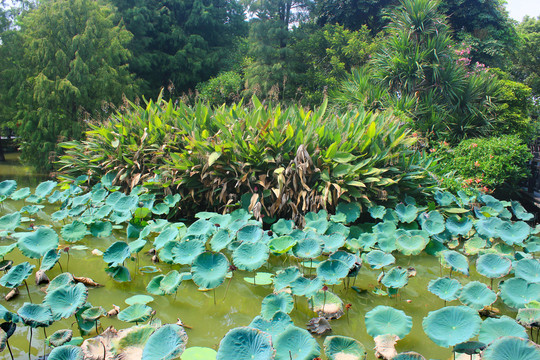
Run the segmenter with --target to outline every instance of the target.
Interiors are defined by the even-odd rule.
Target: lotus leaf
[[[323,283],[321,279],[317,277],[311,280],[304,277],[299,277],[291,283],[291,290],[294,295],[310,297],[314,296],[322,287]]]
[[[472,281],[463,287],[460,297],[460,301],[464,304],[476,310],[480,310],[487,306],[493,304],[497,298],[497,295],[483,283],[476,281]]]
[[[459,296],[463,287],[459,281],[457,280],[446,277],[442,277],[429,282],[428,289],[430,292],[436,295],[440,298],[445,301],[451,301],[457,299]]]
[[[478,333],[482,322],[477,312],[470,307],[462,306],[448,306],[435,311],[429,312],[428,316],[424,318],[423,323],[424,330],[428,337],[438,345],[444,347],[449,347],[467,341]]]
[[[374,246],[378,239],[376,234],[368,233],[362,233],[357,238],[347,239],[346,243],[347,247],[353,251],[363,250],[366,251],[370,251]]]
[[[271,226],[271,230],[275,233],[280,236],[289,234],[293,231],[294,227],[294,221],[290,220],[280,219],[278,221]]]
[[[52,191],[57,185],[57,182],[49,180],[41,183],[37,186],[35,191],[34,194],[40,198],[44,198],[49,195]]]
[[[525,339],[513,337],[503,337],[494,341],[486,348],[482,354],[482,360],[536,360],[540,358],[540,347],[532,342]]]
[[[166,275],[158,275],[151,279],[146,288],[147,292],[148,292],[155,295],[165,295],[164,291],[162,290],[160,286],[162,281],[165,276]]]
[[[148,339],[142,353],[142,360],[170,360],[178,358],[185,350],[188,338],[182,326],[174,324],[169,324],[161,327],[152,334]]]
[[[412,205],[405,205],[401,203],[397,205],[395,210],[398,216],[399,220],[400,221],[406,223],[411,223],[415,220],[416,220],[418,213],[418,209],[416,206]]]
[[[346,235],[345,235],[338,233],[332,233],[334,234],[326,235],[321,235],[320,239],[324,242],[323,243],[324,247],[323,252],[328,253],[332,253],[336,251],[340,248],[344,246],[346,238]]]
[[[269,248],[269,250],[276,254],[282,254],[290,250],[297,244],[297,240],[290,236],[282,236],[271,239],[268,244]]]
[[[516,318],[517,321],[521,324],[528,327],[540,327],[540,308],[522,308],[518,310],[518,314]]]
[[[453,215],[447,219],[446,224],[446,229],[454,236],[463,235],[463,236],[467,235],[472,228],[473,227],[473,223],[471,219],[467,217],[464,217],[460,219],[457,215]]]
[[[49,284],[47,291],[50,292],[64,285],[73,285],[76,283],[72,274],[70,273],[64,273],[57,275]]]
[[[172,226],[163,230],[154,240],[154,247],[158,250],[160,249],[168,242],[176,240],[177,236],[179,235],[179,231],[178,228]]]
[[[98,307],[91,307],[87,309],[84,310],[80,315],[82,319],[86,321],[93,322],[97,321],[99,318],[103,317],[106,313],[107,312],[103,309],[104,308],[100,306]]]
[[[355,255],[352,254],[345,251],[337,251],[329,256],[328,259],[333,260],[340,260],[347,264],[350,270],[351,269],[356,266],[356,265],[361,264],[361,259]]]
[[[176,270],[172,270],[166,275],[164,277],[160,282],[159,286],[160,290],[162,290],[164,294],[172,294],[176,292],[182,280],[181,274],[177,271]]]
[[[56,249],[59,243],[58,236],[54,230],[44,227],[40,227],[36,232],[28,233],[21,237],[18,242],[17,245],[23,254],[28,257],[34,259],[38,259],[40,258],[51,249]]]
[[[408,235],[403,235],[399,236],[396,240],[396,246],[399,251],[403,254],[408,256],[409,255],[417,255],[421,253],[429,242],[429,238],[425,238],[418,235],[412,236]]]
[[[15,288],[21,285],[32,273],[35,266],[27,262],[22,263],[17,265],[11,268],[5,275],[0,278],[0,285],[1,285],[7,288]]]
[[[55,321],[69,317],[76,313],[85,303],[88,295],[88,291],[82,283],[79,283],[75,285],[64,285],[48,292],[44,299],[44,304],[50,307]]]
[[[125,322],[144,322],[150,318],[152,312],[152,308],[144,304],[134,304],[119,312],[118,315],[118,319]]]
[[[113,266],[115,267],[110,267],[104,270],[116,281],[119,282],[127,282],[131,281],[131,276],[129,270],[124,266]]]
[[[540,260],[536,259],[522,259],[515,264],[514,269],[516,277],[521,278],[531,283],[536,283],[540,282]]]
[[[357,220],[361,213],[361,205],[355,202],[348,203],[342,202],[341,202],[337,205],[336,210],[336,215],[338,216],[342,214],[344,215],[345,219],[344,223],[352,223]]]
[[[383,285],[389,288],[400,289],[408,284],[408,274],[407,270],[400,267],[393,267],[384,275],[381,281]],[[397,333],[396,335],[400,336]]]
[[[426,231],[431,235],[441,234],[445,229],[445,222],[443,217],[438,211],[432,211],[428,213],[424,213],[420,215],[422,229]]]
[[[2,230],[6,230],[10,231],[13,230],[19,226],[21,222],[21,214],[18,212],[13,212],[13,213],[5,215],[1,217],[0,218],[0,229]]]
[[[383,219],[383,218],[386,213],[386,208],[383,206],[373,206],[368,208],[368,211],[373,218],[376,219]]]
[[[210,232],[212,232],[214,228],[213,224],[208,221],[203,219],[199,219],[192,224],[188,227],[186,235],[202,236],[206,237],[208,236]]]
[[[28,197],[31,193],[29,186],[24,188],[22,188],[12,193],[10,197],[12,200],[17,201],[22,200]]]
[[[475,224],[476,229],[479,234],[488,238],[492,238],[497,236],[497,229],[503,222],[500,218],[494,217],[490,217],[490,218],[477,221]]]
[[[266,272],[256,272],[254,277],[244,277],[244,281],[245,281],[253,285],[269,285],[273,283],[273,280],[274,274]],[[226,276],[229,277],[229,274]]]
[[[60,210],[55,212],[52,214],[51,215],[51,219],[54,221],[58,222],[63,220],[69,215],[69,211],[66,209],[62,210]]]
[[[76,346],[70,345],[65,345],[58,347],[54,348],[48,356],[47,359],[50,360],[83,360],[83,354],[80,348]]]
[[[304,229],[305,231],[310,230],[312,230],[319,234],[324,234],[330,225],[325,215],[320,217],[317,215],[314,217],[310,217],[309,214],[313,214],[314,213],[309,213],[305,215],[305,219],[306,223]]]
[[[282,311],[278,311],[272,316],[268,320],[261,316],[255,317],[250,324],[249,327],[261,330],[269,334],[273,337],[278,335],[291,325],[294,325],[293,322],[288,314]]]
[[[18,315],[15,314],[9,311],[3,306],[0,303],[0,319],[2,319],[6,321],[7,322],[18,322],[19,320]]]
[[[217,352],[213,349],[205,347],[190,347],[185,350],[182,355],[182,360],[216,360]]]
[[[252,271],[257,269],[267,262],[269,255],[268,246],[260,242],[255,243],[249,242],[243,242],[233,253],[233,262],[239,269],[243,270]]]
[[[47,327],[51,325],[54,321],[52,312],[50,307],[45,305],[40,304],[24,303],[23,307],[20,307],[17,313],[20,317],[25,325],[30,326],[33,328],[42,327]]]
[[[5,246],[0,246],[0,256],[3,258],[13,250],[17,245],[16,243]]]
[[[379,250],[372,250],[366,255],[366,259],[368,263],[371,267],[373,269],[380,269],[384,267],[394,263],[395,261],[395,257],[390,254],[385,253]]]
[[[210,241],[210,245],[213,251],[220,251],[227,247],[232,240],[233,238],[227,229],[220,229],[215,233]]]
[[[53,347],[58,347],[63,345],[71,340],[73,336],[73,331],[69,329],[65,329],[63,330],[59,330],[55,332],[47,339],[50,345],[55,346]]]
[[[287,360],[291,359],[298,360],[310,360],[320,355],[320,347],[316,340],[310,335],[308,331],[294,326],[290,326],[283,332],[280,335],[276,336],[274,344],[276,351],[276,360]]]
[[[288,314],[293,310],[294,304],[293,296],[285,292],[281,292],[279,293],[274,293],[267,296],[263,299],[261,306],[261,316],[267,320],[272,318],[276,312],[281,311]]]
[[[322,261],[318,266],[317,269],[317,275],[324,283],[329,284],[337,284],[341,279],[345,278],[348,274],[350,269],[346,263],[340,260],[333,260],[330,259]]]
[[[109,247],[103,254],[103,259],[110,267],[114,267],[122,265],[125,260],[131,256],[129,245],[125,242],[121,241],[118,241],[109,246]]]
[[[509,221],[503,221],[497,228],[497,234],[499,238],[509,245],[517,245],[522,244],[524,240],[528,238],[531,232],[531,228],[526,222],[520,221],[513,223]]]
[[[405,353],[400,353],[391,360],[425,360],[425,356],[424,358],[421,354],[414,352],[403,352]]]
[[[511,278],[499,284],[500,292],[500,296],[504,303],[513,308],[522,308],[531,301],[540,301],[540,284],[536,283],[529,283],[525,280],[520,278]]]
[[[33,215],[39,212],[45,206],[41,205],[26,205],[20,209],[20,212],[21,214],[26,212],[27,213],[30,215]]]
[[[404,338],[410,331],[412,327],[412,318],[401,311],[388,306],[379,305],[367,313],[366,312],[365,319],[366,329],[369,335],[375,338],[376,336],[390,334],[398,336],[400,338]]]
[[[14,193],[17,187],[17,182],[14,180],[5,180],[1,182],[0,183],[0,198],[4,198],[9,196]]]
[[[41,264],[40,269],[44,271],[47,271],[53,268],[56,263],[57,263],[61,256],[59,252],[55,249],[57,248],[52,248],[44,254]]]
[[[487,253],[478,257],[476,264],[476,269],[480,274],[489,278],[498,278],[502,277],[506,275],[510,272],[512,265],[511,260],[498,254],[492,253]]]
[[[129,195],[127,196],[123,196],[118,199],[112,206],[115,211],[124,213],[125,212],[131,212],[135,210],[136,209],[139,202],[139,197],[136,195]]]
[[[183,239],[182,241],[176,242],[171,250],[173,262],[177,264],[181,264],[188,265],[192,264],[193,260],[202,253],[204,252],[205,248],[205,243],[200,240],[187,240]]]
[[[292,249],[294,256],[303,259],[310,259],[318,257],[322,252],[322,242],[319,237],[311,236],[298,240]]]
[[[219,360],[227,360],[231,359],[240,360],[270,360],[274,359],[275,351],[272,344],[270,335],[257,329],[246,327],[239,327],[231,330],[227,333],[220,343],[216,359]]]
[[[327,336],[324,342],[324,352],[329,360],[339,360],[345,358],[349,360],[362,360],[366,359],[367,353],[365,347],[358,341],[352,338],[343,336]]]
[[[139,239],[129,243],[129,248],[130,254],[139,253],[144,247],[147,243],[147,241],[143,239]]]
[[[500,318],[488,318],[484,320],[481,326],[479,336],[479,341],[488,344],[500,337],[509,336],[514,336],[526,339],[528,338],[528,336],[525,328],[517,323],[515,320],[507,316],[503,316]]]
[[[441,262],[443,266],[448,267],[463,274],[468,276],[469,272],[469,267],[468,262],[466,256],[463,255],[453,250],[445,250],[441,252]]]
[[[152,296],[139,294],[140,295],[135,295],[130,297],[125,300],[125,303],[129,305],[140,304],[146,304],[151,302],[155,299]]]
[[[474,236],[466,241],[463,248],[465,253],[468,255],[476,255],[486,247],[487,243],[486,239],[483,238],[479,236]]]
[[[193,276],[193,281],[202,289],[212,289],[217,287],[222,284],[228,271],[229,263],[225,255],[221,253],[204,252],[195,258],[191,268]]]
[[[440,206],[446,206],[450,205],[456,201],[456,199],[454,195],[448,192],[437,191],[434,196],[435,199]]]
[[[82,240],[87,233],[88,235],[88,230],[87,226],[83,223],[78,221],[74,221],[73,223],[63,226],[61,230],[61,234],[64,240],[68,242],[76,242]]]
[[[300,270],[296,267],[288,267],[287,269],[281,270],[277,272],[274,278],[274,288],[276,292],[286,287],[290,286],[292,282],[301,276]]]
[[[326,318],[333,319],[337,319],[343,315],[343,311],[344,305],[342,300],[335,294],[330,291],[318,290],[313,296],[310,300],[310,306],[313,311]]]

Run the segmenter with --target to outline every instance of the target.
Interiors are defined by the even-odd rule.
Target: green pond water
[[[377,278],[380,271],[362,267],[355,281],[355,286],[366,291],[359,293],[340,284],[330,288],[346,303],[353,304],[347,316],[331,321],[333,334],[353,337],[363,343],[368,352],[368,359],[375,359],[373,349],[374,341],[366,332],[363,315],[378,305],[387,305],[402,310],[408,315],[413,317],[413,326],[411,332],[396,344],[398,352],[415,351],[430,359],[452,359],[451,350],[439,347],[426,336],[422,328],[422,320],[429,312],[444,307],[444,302],[427,290],[428,281],[449,273],[448,269],[441,269],[437,257],[423,254],[412,258],[396,255],[396,265],[416,268],[417,275],[409,279],[409,284],[400,290],[398,298],[376,295],[371,292],[377,285]],[[227,281],[215,291],[216,305],[212,291],[201,292],[192,281],[183,281],[176,296],[154,296],[154,301],[147,304],[157,311],[156,317],[164,323],[174,323],[179,318],[192,329],[186,329],[189,337],[188,347],[201,346],[217,349],[220,341],[227,332],[234,327],[245,326],[260,312],[262,299],[272,292],[272,286],[256,286],[243,281],[244,276],[254,276],[251,272],[235,271],[226,295]],[[110,311],[114,304],[126,308],[125,299],[136,294],[146,294],[146,285],[155,276],[175,269],[180,272],[189,271],[189,266],[157,264],[160,272],[151,274],[140,273],[137,268],[152,264],[150,255],[145,253],[151,248],[151,240],[139,255],[138,263],[133,259],[125,262],[132,275],[132,281],[127,283],[117,283],[104,272],[106,265],[101,256],[92,255],[92,249],[106,250],[114,241],[126,240],[125,230],[117,230],[109,239],[97,238],[87,235],[84,240],[76,244],[88,247],[82,250],[70,249],[69,267],[66,254],[62,254],[61,263],[63,268],[77,276],[89,277],[104,286],[97,288],[89,288],[88,302],[95,306],[99,305]],[[31,174],[30,170],[18,164],[16,154],[8,154],[8,163],[0,163],[0,181],[7,179],[17,179],[20,188],[27,186],[34,187],[45,178]],[[29,328],[21,325],[9,341],[16,359],[28,359]],[[309,309],[306,298],[298,298],[294,309],[290,315],[297,326],[305,328],[306,323],[316,315]],[[3,300],[9,289],[0,287],[1,303],[9,310],[14,312],[29,300],[23,285],[20,296],[9,302]],[[269,264],[258,270],[274,273],[292,264],[296,264],[296,260],[271,255]],[[33,358],[42,357],[44,350],[44,335],[42,329],[36,329],[33,335],[31,354]],[[32,221],[35,225],[52,223],[48,214],[58,210],[59,205],[43,204],[47,206],[34,216]],[[78,330],[73,318],[53,323],[47,330],[48,335],[59,329],[72,328],[78,337]],[[487,281],[474,270],[474,261],[470,261],[470,278],[454,273],[451,277],[459,279],[463,285],[472,280]],[[45,294],[36,286],[33,274],[28,280],[33,303],[41,302]],[[20,209],[25,203],[8,200],[0,208],[0,216]],[[111,318],[101,318],[102,329],[112,326],[118,329],[133,325]],[[16,249],[5,258],[13,260],[15,264],[26,261],[39,267],[37,260],[27,259]],[[516,317],[499,299],[494,305],[510,316]],[[57,265],[46,273],[51,280],[62,272]],[[10,355],[5,349],[0,358],[8,359]],[[0,240],[0,245],[10,244],[14,240]],[[457,299],[446,305],[461,305]],[[59,234],[62,224],[57,224],[56,230]],[[317,337],[321,345],[325,337]],[[21,227],[30,226],[26,221]],[[46,354],[52,349],[46,348]]]

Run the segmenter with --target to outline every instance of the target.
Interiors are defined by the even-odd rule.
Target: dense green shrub
[[[83,174],[89,175],[94,183],[108,172],[118,172],[114,183],[128,189],[140,184],[181,194],[183,210],[190,216],[197,209],[214,209],[222,211],[228,206],[236,206],[244,195],[257,215],[288,215],[298,220],[304,213],[324,208],[332,210],[339,199],[366,203],[396,200],[400,193],[414,194],[433,184],[426,170],[430,163],[427,157],[413,153],[412,146],[416,140],[396,118],[388,114],[357,111],[340,114],[328,112],[325,105],[313,112],[294,106],[284,109],[279,106],[263,105],[254,96],[250,108],[241,103],[215,108],[199,103],[192,107],[181,103],[174,105],[170,102],[149,103],[145,108],[132,104],[131,109],[123,114],[117,114],[107,123],[88,132],[86,141],[63,143],[66,153],[59,162],[65,176],[73,177]]]
[[[231,104],[232,102],[236,102],[240,100],[240,95],[243,85],[242,76],[236,72],[230,71],[221,74],[205,82],[198,84],[197,88],[200,98],[204,101],[214,105]]]
[[[456,190],[460,188],[476,188],[484,192],[494,192],[507,195],[511,192],[516,190],[520,182],[529,176],[528,162],[532,156],[527,146],[516,136],[507,135],[499,137],[470,139],[462,141],[454,149],[443,143],[434,154],[440,158],[436,171],[443,185]]]

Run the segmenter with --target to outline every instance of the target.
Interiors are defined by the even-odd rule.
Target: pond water
[[[371,270],[364,264],[353,283],[361,292],[339,285],[329,288],[352,306],[347,315],[332,321],[333,334],[353,337],[363,343],[368,352],[368,359],[375,359],[373,338],[367,334],[364,321],[365,314],[378,305],[387,305],[403,311],[414,319],[412,330],[405,338],[397,343],[397,351],[416,351],[430,359],[451,359],[451,350],[439,347],[426,336],[422,328],[422,320],[429,312],[444,307],[444,302],[427,290],[428,281],[449,273],[448,269],[441,268],[437,257],[423,254],[412,258],[396,255],[396,265],[416,268],[417,275],[409,279],[408,285],[399,291],[399,297],[377,296],[372,291],[377,285],[378,270]],[[247,326],[260,311],[262,298],[272,293],[272,286],[251,285],[242,279],[252,273],[236,270],[227,291],[228,280],[216,290],[214,303],[214,292],[201,292],[191,280],[182,282],[176,296],[154,296],[154,301],[147,304],[157,311],[156,316],[164,323],[175,323],[178,318],[191,328],[186,330],[189,336],[188,347],[203,346],[216,349],[226,332],[234,327]],[[69,250],[69,264],[65,252],[60,260],[63,270],[78,276],[89,277],[104,286],[89,289],[88,302],[95,306],[99,305],[110,311],[114,304],[126,309],[125,299],[136,294],[147,294],[145,289],[149,281],[158,274],[165,274],[173,269],[183,272],[190,270],[189,266],[157,264],[160,273],[147,274],[137,271],[141,267],[152,264],[150,255],[146,253],[151,247],[151,240],[137,258],[128,259],[125,265],[132,274],[132,282],[118,283],[105,273],[106,265],[101,256],[92,255],[93,248],[105,251],[114,241],[127,240],[125,230],[115,230],[112,236],[105,238],[95,238],[89,235],[76,244],[85,246]],[[27,186],[34,187],[45,178],[31,174],[30,170],[18,164],[14,154],[8,154],[8,164],[0,164],[0,180],[17,179],[20,188]],[[20,326],[9,341],[16,359],[28,359],[29,332],[27,327]],[[298,298],[291,316],[296,326],[304,328],[307,323],[315,314],[309,309],[306,298]],[[31,221],[34,225],[53,224],[49,215],[59,209],[59,205],[51,205],[45,202],[45,208],[20,227],[29,227]],[[9,289],[0,287],[1,304],[15,313],[28,299],[24,286],[20,288],[21,294],[14,300],[7,302],[3,300]],[[259,270],[273,273],[292,264],[296,264],[296,260],[271,255],[269,263]],[[44,333],[39,329],[33,335],[31,354],[34,359],[51,349],[44,349]],[[48,335],[59,329],[72,328],[78,337],[78,330],[73,318],[53,323],[47,330]],[[472,280],[487,281],[474,270],[474,262],[470,261],[470,278],[455,273],[451,276],[464,284]],[[8,200],[0,208],[0,216],[20,209],[26,203]],[[33,303],[41,302],[45,294],[33,283],[33,274],[28,281]],[[112,326],[118,329],[133,325],[111,318],[101,318],[102,329]],[[13,260],[15,264],[26,261],[39,267],[37,260],[29,260],[16,249],[6,257]],[[60,267],[56,266],[46,273],[51,280],[61,272]],[[503,309],[509,316],[516,316],[498,299],[494,306]],[[1,239],[0,246],[12,243],[12,239]],[[55,230],[59,233],[63,223],[54,223]],[[9,359],[7,350],[0,354],[0,358]],[[462,305],[456,299],[447,305]],[[322,346],[323,337],[317,337]]]

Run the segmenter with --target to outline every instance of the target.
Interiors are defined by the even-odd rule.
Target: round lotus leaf
[[[64,285],[48,292],[44,299],[44,304],[49,306],[51,308],[54,320],[59,320],[63,318],[68,318],[77,312],[85,303],[88,295],[88,291],[82,283],[79,283],[75,285]]]
[[[122,196],[112,205],[114,210],[120,212],[131,212],[135,209],[136,209],[139,201],[139,197],[136,195],[130,195],[126,196]]]
[[[373,270],[374,269],[380,269],[384,267],[393,264],[395,261],[395,257],[390,254],[385,253],[379,250],[373,250],[366,254],[366,260]]]
[[[162,281],[165,276],[166,275],[157,275],[151,279],[146,288],[147,292],[148,292],[155,295],[165,295],[164,291],[162,290],[160,286]]]
[[[33,215],[40,211],[40,210],[45,207],[42,205],[26,205],[20,209],[20,212],[21,214],[26,212],[27,213],[30,215]],[[22,221],[24,221],[23,219]]]
[[[486,348],[482,354],[482,360],[536,360],[540,358],[540,347],[531,341],[525,339],[514,337],[503,337],[494,341]]]
[[[27,257],[34,259],[38,259],[40,258],[51,249],[57,249],[59,242],[59,238],[55,231],[49,228],[41,227],[34,232],[26,234],[19,239],[17,245],[23,254]]]
[[[383,219],[383,218],[387,211],[385,207],[380,205],[378,206],[373,206],[368,208],[368,211],[373,218],[376,219]]]
[[[259,242],[258,243],[244,242],[233,252],[233,262],[239,269],[244,270],[250,271],[255,270],[265,264],[269,257],[268,246],[263,243]]]
[[[312,310],[317,313],[321,316],[328,318],[339,318],[343,313],[344,304],[340,297],[330,291],[319,290],[311,298],[309,303]]]
[[[310,236],[305,238],[298,240],[292,249],[294,256],[303,259],[310,259],[318,257],[322,252],[322,242],[319,237],[314,236]]]
[[[111,266],[104,271],[116,281],[119,282],[127,282],[131,281],[131,276],[129,270],[124,266]]]
[[[336,210],[336,215],[343,214],[345,215],[345,223],[352,223],[357,220],[361,213],[361,207],[359,203],[353,202],[349,203],[341,202],[337,205]]]
[[[186,235],[205,236],[205,237],[214,229],[214,225],[210,222],[206,220],[202,219],[199,219],[192,224],[188,227]]]
[[[164,277],[160,282],[159,286],[160,290],[162,290],[164,294],[172,294],[176,292],[182,280],[181,274],[176,270],[172,270],[167,274]]]
[[[297,243],[297,240],[290,236],[282,236],[271,239],[268,244],[269,250],[275,254],[282,254],[287,252],[293,248]]]
[[[217,352],[213,349],[205,347],[191,347],[186,349],[182,354],[182,360],[216,360]]]
[[[9,231],[13,230],[19,226],[21,222],[21,214],[18,212],[13,212],[13,213],[5,215],[1,217],[0,218],[0,230],[5,230]]]
[[[135,254],[140,252],[144,247],[147,243],[147,241],[143,239],[139,239],[129,243],[129,248],[130,254]]]
[[[261,316],[265,319],[271,319],[277,311],[281,311],[288,314],[293,310],[294,306],[294,301],[292,296],[286,292],[282,292],[278,293],[274,293],[267,296],[263,299],[261,306]]]
[[[244,281],[245,281],[253,285],[269,285],[273,283],[273,280],[274,274],[265,272],[257,272],[254,277],[244,277]]]
[[[105,315],[106,311],[102,308],[104,307],[98,306],[100,307],[91,307],[87,309],[86,309],[80,314],[81,318],[85,320],[86,321],[94,322]]]
[[[362,233],[357,238],[347,239],[346,244],[348,248],[355,252],[359,250],[369,251],[374,247],[378,239],[376,234],[368,233]]]
[[[302,275],[297,267],[288,267],[287,269],[281,270],[277,272],[274,278],[274,288],[276,292],[291,285],[292,282]]]
[[[488,318],[484,320],[481,326],[479,336],[479,341],[488,344],[500,337],[507,336],[513,336],[522,338],[527,339],[528,337],[526,330],[523,326],[519,325],[515,320],[507,316],[503,316],[500,318]]]
[[[528,238],[531,232],[531,228],[526,222],[520,221],[513,223],[509,221],[503,221],[497,228],[497,234],[499,238],[509,245],[517,245],[522,244],[524,240]]]
[[[72,274],[70,273],[64,273],[57,275],[49,284],[48,289],[47,287],[47,292],[50,292],[62,286],[67,285],[73,285],[76,283]]]
[[[400,289],[408,284],[408,273],[406,269],[399,267],[393,267],[384,275],[381,281],[383,285],[389,288]]]
[[[27,262],[22,263],[17,265],[11,268],[5,275],[0,278],[0,285],[1,285],[7,288],[15,288],[21,285],[32,273],[35,266]]]
[[[323,244],[323,252],[326,253],[332,253],[344,246],[346,238],[346,235],[339,233],[333,233],[329,235],[321,235],[320,238],[322,240]]]
[[[325,218],[316,218],[318,219],[312,221],[308,221],[308,213],[305,217],[306,223],[304,229],[305,230],[311,230],[319,234],[324,234],[328,228],[329,227],[329,223],[327,219]]]
[[[414,352],[410,351],[412,352],[407,352],[401,353],[394,357],[393,358],[392,360],[427,360],[421,354]]]
[[[41,198],[48,196],[57,185],[57,182],[49,180],[41,183],[37,186],[35,192],[33,193],[37,196]]]
[[[24,188],[22,188],[12,193],[10,197],[12,200],[17,201],[22,200],[28,197],[31,193],[29,186]]]
[[[17,313],[22,320],[24,324],[33,328],[42,327],[48,327],[54,322],[53,315],[49,306],[44,305],[40,304],[24,303],[23,307],[20,307]]]
[[[54,221],[58,222],[63,220],[69,215],[69,211],[66,209],[62,210],[60,210],[55,212],[51,214],[51,219]]]
[[[516,277],[521,278],[531,283],[536,283],[540,282],[540,259],[523,259],[515,263],[514,269]]]
[[[348,252],[344,251],[337,251],[329,256],[328,259],[331,260],[338,260],[342,261],[347,264],[348,268],[351,269],[356,266],[356,265],[361,264],[361,259],[357,256]]]
[[[276,360],[285,360],[291,358],[297,360],[310,360],[320,355],[320,346],[307,330],[299,328],[295,326],[290,326],[275,338],[274,346],[276,350]]]
[[[261,316],[256,316],[252,321],[249,326],[249,327],[261,330],[273,336],[278,335],[291,325],[295,325],[294,324],[289,315],[282,311],[277,311],[273,316],[267,319]]]
[[[125,303],[129,305],[140,304],[146,304],[151,302],[155,300],[154,299],[152,296],[139,294],[140,295],[135,295],[130,297],[125,300]]]
[[[376,336],[389,334],[398,336],[401,339],[405,337],[410,331],[412,327],[412,318],[401,311],[388,306],[379,305],[367,313],[366,312],[365,319],[366,329],[369,335],[375,338]]]
[[[441,258],[440,258],[442,265],[446,267],[450,267],[452,270],[457,271],[467,276],[469,275],[469,267],[467,257],[453,250],[445,250],[441,252]]]
[[[229,263],[225,255],[221,253],[204,252],[195,258],[191,268],[193,276],[193,280],[197,286],[202,289],[212,289],[217,287],[222,284],[229,269]]]
[[[5,257],[5,255],[9,254],[17,245],[16,243],[5,246],[0,246],[0,257]]]
[[[470,307],[462,306],[448,306],[435,311],[429,312],[428,316],[423,319],[423,327],[425,332],[431,340],[441,347],[449,347],[467,341],[478,333],[482,322],[477,312]]]
[[[143,322],[147,320],[151,317],[152,308],[144,304],[135,304],[126,308],[118,313],[118,319],[125,322]]]
[[[7,197],[14,193],[17,187],[17,182],[14,180],[5,180],[1,182],[0,183],[0,197]]]
[[[83,353],[80,347],[75,346],[71,345],[65,345],[58,347],[54,348],[50,353],[47,358],[49,360],[83,360]]]
[[[540,301],[540,284],[536,283],[529,283],[525,280],[520,278],[512,278],[499,283],[500,292],[500,296],[504,303],[509,306],[517,309],[525,307],[525,305],[532,301]]]
[[[490,278],[499,278],[504,276],[508,274],[512,268],[512,264],[511,260],[498,254],[492,253],[486,253],[479,256],[476,262],[476,268],[479,273],[484,276]]]
[[[55,332],[50,336],[49,336],[47,340],[48,340],[49,344],[55,347],[58,347],[63,345],[71,340],[73,336],[73,331],[69,329],[65,329],[63,330],[59,330]]]
[[[153,244],[157,251],[158,250],[160,249],[168,242],[176,240],[179,234],[179,232],[178,228],[172,226],[165,229],[154,239],[154,243]]]
[[[344,336],[328,336],[325,340],[323,345],[325,354],[329,360],[338,360],[342,359],[355,360],[362,360],[366,359],[367,353],[365,348],[362,343],[352,338]]]
[[[232,240],[233,238],[230,233],[227,229],[220,229],[215,233],[210,241],[210,245],[213,251],[220,251],[227,247]]]
[[[95,237],[102,238],[109,237],[112,233],[112,225],[110,222],[106,221],[98,221],[96,222],[91,224],[90,227],[90,233]]]
[[[243,242],[249,242],[253,243],[257,242],[263,237],[263,233],[264,233],[262,229],[259,225],[247,225],[238,230],[238,231],[236,235],[238,241]]]
[[[463,287],[463,289],[459,298],[462,303],[478,311],[482,309],[486,306],[490,305],[496,301],[497,295],[483,283],[476,281],[472,281]]]
[[[308,279],[302,276],[300,276],[293,281],[290,286],[293,294],[299,296],[305,296],[309,298],[314,296],[323,286],[323,281],[318,277],[312,279]]]
[[[426,231],[431,235],[435,235],[444,232],[445,228],[445,221],[442,215],[437,211],[430,211],[429,213],[425,213],[419,216],[423,217],[422,218],[421,223],[422,229]]]
[[[521,324],[525,326],[532,327],[532,326],[536,327],[540,327],[540,308],[523,308],[518,310],[518,314],[516,318],[517,321]]]
[[[56,263],[57,263],[61,256],[59,252],[55,249],[57,248],[52,248],[44,254],[43,259],[42,258],[40,269],[44,271],[47,271],[53,268]]]
[[[407,256],[412,255],[417,255],[421,253],[429,242],[429,239],[418,235],[414,236],[406,235],[400,235],[396,240],[396,245],[397,249],[403,254]]]
[[[465,253],[468,255],[475,255],[482,251],[482,250],[486,248],[487,244],[487,240],[479,236],[475,236],[471,238],[467,240],[466,240],[463,248]]]
[[[2,319],[6,321],[7,322],[19,322],[19,318],[18,315],[9,311],[3,306],[0,303],[0,319]]]
[[[271,230],[279,236],[286,235],[290,234],[293,231],[294,227],[294,221],[290,220],[280,219],[278,221],[271,226]]]
[[[348,274],[350,269],[347,264],[340,260],[333,260],[330,259],[322,261],[318,266],[317,269],[317,275],[324,283],[329,284],[337,284],[341,279],[345,278]]]
[[[274,359],[275,350],[272,346],[272,343],[270,335],[257,329],[246,327],[239,327],[229,331],[221,341],[216,359],[219,360],[228,360],[232,359],[239,360],[270,360]]]
[[[203,241],[194,239],[190,240],[184,240],[186,239],[176,242],[171,250],[172,257],[173,259],[173,263],[177,264],[190,265],[196,257],[205,251],[205,244]]]
[[[110,267],[114,267],[122,265],[125,260],[131,256],[129,245],[123,241],[118,241],[109,246],[109,247],[103,254],[103,259]]]
[[[178,358],[185,350],[188,338],[183,327],[175,324],[168,324],[161,327],[152,334],[148,339],[142,353],[142,360],[170,360]]]
[[[428,285],[428,291],[429,291],[445,301],[451,301],[457,299],[459,296],[463,287],[458,280],[446,277],[442,277],[437,279],[431,280]]]
[[[400,221],[406,223],[411,223],[415,220],[416,220],[418,213],[418,209],[416,206],[412,205],[405,205],[401,203],[396,206],[395,210],[398,216],[399,220]]]
[[[78,221],[74,221],[73,223],[63,226],[61,230],[61,234],[64,240],[68,242],[76,242],[82,240],[87,233],[88,235],[88,230],[87,226],[83,223]]]

